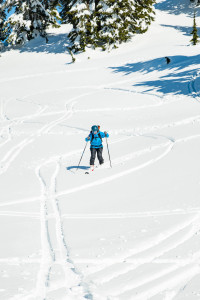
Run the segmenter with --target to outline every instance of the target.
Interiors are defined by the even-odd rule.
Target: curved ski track
[[[20,300],[37,299],[47,299],[50,290],[51,270],[57,264],[64,274],[63,286],[66,290],[66,299],[98,299],[98,295],[102,299],[139,299],[144,300],[174,288],[178,285],[183,286],[200,271],[198,262],[200,258],[200,252],[195,253],[191,259],[183,260],[178,258],[174,260],[161,258],[164,254],[190,240],[200,229],[200,208],[183,209],[116,214],[87,214],[82,215],[62,214],[59,204],[59,197],[111,181],[146,167],[164,158],[177,143],[200,137],[200,134],[175,141],[167,137],[162,137],[168,141],[157,146],[147,148],[113,160],[113,165],[117,165],[122,161],[128,161],[134,158],[159,149],[163,149],[162,154],[140,165],[93,182],[76,188],[63,191],[57,191],[57,181],[62,159],[81,153],[80,149],[58,156],[54,156],[36,167],[35,172],[41,187],[41,196],[0,204],[1,207],[40,200],[40,214],[32,213],[1,211],[0,215],[9,216],[40,218],[41,226],[41,238],[42,252],[39,269],[35,291],[30,295],[19,296]],[[113,258],[91,260],[79,259],[72,261],[64,232],[62,219],[80,219],[133,218],[174,215],[186,214],[191,217],[186,221],[179,224],[160,234],[137,246],[132,248]],[[1,105],[0,113],[3,126],[0,133],[3,140],[0,144],[0,149],[12,141],[12,127],[25,121],[39,116],[58,115],[54,120],[46,124],[33,134],[13,146],[3,157],[0,164],[0,175],[6,172],[12,163],[22,151],[26,147],[41,135],[46,134],[62,122],[77,112],[109,111],[114,108],[83,110],[77,110],[72,107],[77,99],[94,93],[98,90],[105,89],[119,90],[125,92],[138,93],[133,90],[125,90],[112,87],[125,83],[132,82],[131,78],[124,80],[99,86],[66,87],[62,90],[78,88],[92,90],[66,101],[65,111],[49,112],[45,114],[46,106],[40,106],[36,113],[22,117],[9,120],[6,115],[5,104]],[[158,271],[152,276],[147,276],[141,279],[134,279],[114,290],[110,289],[109,284],[132,272],[146,263],[166,264],[166,267]],[[200,115],[168,124],[143,129],[140,135],[149,134],[156,137],[153,132],[158,129],[188,124],[200,119]],[[158,101],[153,105],[142,106],[137,108],[115,108],[115,110],[129,111],[168,104],[159,97]],[[0,83],[17,80],[32,78],[39,76],[49,75],[53,73],[42,73],[40,74],[30,75],[1,80]],[[85,274],[81,274],[76,266],[80,264],[92,264]],[[194,77],[189,84],[188,89],[199,102],[194,83]],[[54,228],[56,239],[56,247],[52,242],[52,233],[49,224],[50,220],[54,222]],[[122,129],[114,133],[132,135],[138,130]],[[49,178],[45,178],[42,171],[48,167],[52,168]],[[100,287],[105,288],[111,298],[106,297],[101,291],[95,291]],[[87,283],[91,278],[93,282],[92,290]],[[13,260],[0,260],[0,263],[8,262],[12,264]],[[117,268],[118,263],[124,264],[123,268]],[[132,297],[135,290],[141,288],[139,292]],[[44,90],[33,95],[48,92]],[[175,242],[172,238],[178,234]],[[49,212],[49,207],[52,208],[53,213]],[[53,72],[59,74],[65,71]],[[22,98],[27,99],[31,94]],[[139,253],[144,257],[138,258]],[[31,264],[31,259],[26,261]],[[117,267],[112,269],[113,265]]]

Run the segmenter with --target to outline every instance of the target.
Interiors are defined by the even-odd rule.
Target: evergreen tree
[[[144,1],[136,0],[121,0],[117,1],[113,0],[108,0],[103,3],[100,16],[98,17],[101,19],[100,24],[101,24],[99,33],[98,34],[100,41],[104,44],[103,48],[114,47],[123,42],[130,40],[133,35],[146,32],[149,26],[154,19],[153,3],[154,5],[155,1],[153,0],[142,0]],[[106,4],[107,9],[104,9]]]
[[[107,0],[103,3],[99,3],[99,7],[97,15],[99,20],[98,40],[104,50],[112,45],[112,47],[116,47],[119,43],[128,41],[132,35],[132,28],[134,28],[136,21],[133,16],[134,12],[134,4],[135,4],[134,0],[112,1]]]
[[[73,1],[67,1],[67,2],[61,13],[61,15],[65,22],[71,23],[73,27],[69,35],[70,40],[72,44],[71,49],[73,52],[84,51],[87,46],[95,48],[100,47],[104,50],[111,47],[117,47],[118,44],[128,41],[136,33],[141,33],[145,32],[153,19],[154,12],[152,7],[156,0],[87,0],[79,1],[81,0]]]
[[[3,43],[2,43],[5,39],[6,37],[4,27],[5,22],[6,14],[5,12],[6,8],[5,4],[3,0],[0,0],[0,51],[3,46]]]
[[[69,38],[72,44],[71,50],[75,52],[80,51],[85,51],[86,46],[89,46],[94,44],[95,36],[94,32],[95,30],[95,25],[92,19],[93,19],[92,13],[92,8],[88,1],[84,1],[77,1],[77,3],[73,6],[72,7],[68,13],[67,11],[67,20],[74,26],[69,34]]]
[[[43,37],[48,41],[46,31],[50,24],[55,27],[58,27],[57,21],[59,17],[55,7],[53,7],[52,3],[47,0],[39,1],[41,0],[13,0],[12,6],[16,7],[14,13],[10,16],[6,22],[7,32],[8,38],[8,42],[14,45],[21,45],[30,40],[33,39],[39,35]]]
[[[67,23],[72,23],[71,16],[72,15],[68,14],[73,6],[77,4],[77,0],[60,0],[60,3],[62,8],[60,14],[61,17],[64,24]]]
[[[156,1],[154,0],[135,0],[135,19],[137,20],[137,24],[135,28],[135,32],[138,33],[143,33],[147,31],[149,26],[154,19],[155,12],[154,11],[153,5],[154,5]]]
[[[199,38],[196,24],[196,14],[194,11],[193,24],[193,29],[191,33],[192,35],[192,39],[189,41],[192,42],[193,45],[195,45],[199,42]]]

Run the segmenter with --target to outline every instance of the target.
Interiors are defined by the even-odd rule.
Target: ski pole
[[[85,151],[87,146],[88,141],[87,141],[84,149],[81,157],[78,165],[76,171],[78,170],[80,164]]]
[[[111,160],[110,155],[108,144],[107,137],[106,138],[107,148],[110,162],[110,167],[112,168]]]

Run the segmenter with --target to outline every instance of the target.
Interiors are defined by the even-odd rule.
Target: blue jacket
[[[106,136],[105,135],[104,132],[99,131],[95,136],[93,133],[90,133],[88,137],[84,139],[86,140],[84,141],[90,141],[91,143],[90,149],[91,148],[103,148],[102,142],[101,138],[103,138],[107,137],[108,139],[109,135],[108,132]],[[100,139],[99,134],[101,137]],[[89,136],[89,140],[88,138]]]

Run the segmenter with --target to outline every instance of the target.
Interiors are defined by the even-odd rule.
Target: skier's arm
[[[101,137],[104,138],[106,137],[107,139],[109,136],[109,134],[105,131],[103,132],[101,132]]]
[[[85,139],[86,143],[87,142],[91,140],[91,134],[88,134],[90,135],[86,138]]]

